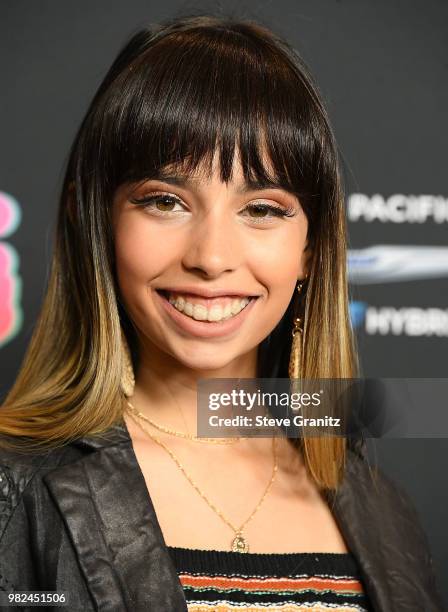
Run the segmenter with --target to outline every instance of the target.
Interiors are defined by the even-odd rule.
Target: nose
[[[234,213],[225,210],[219,205],[211,207],[191,228],[182,263],[190,270],[199,271],[206,276],[215,278],[227,271],[234,270],[241,261],[242,248],[239,242],[241,238],[234,218]]]

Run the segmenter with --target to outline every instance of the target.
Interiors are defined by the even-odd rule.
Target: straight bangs
[[[214,25],[211,20],[210,25],[195,29],[193,24],[186,30],[165,28],[162,37],[144,31],[136,34],[117,58],[98,93],[90,123],[83,132],[90,145],[79,160],[89,167],[77,168],[80,181],[93,166],[102,173],[95,180],[104,186],[103,194],[110,203],[116,188],[126,182],[137,182],[159,176],[167,167],[188,176],[200,170],[210,177],[215,152],[222,182],[231,180],[234,155],[238,156],[246,183],[250,186],[279,186],[294,193],[299,198],[310,223],[310,231],[314,231],[324,185],[333,183],[333,159],[328,160],[330,133],[317,97],[297,66],[301,61],[285,43],[270,44],[273,34],[258,25],[233,24],[228,27]]]

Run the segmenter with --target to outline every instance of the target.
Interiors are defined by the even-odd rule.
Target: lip
[[[217,338],[231,334],[241,327],[253,308],[257,301],[257,297],[252,298],[245,308],[236,315],[222,322],[214,322],[198,321],[180,312],[161,294],[155,289],[156,300],[163,310],[179,328],[190,335],[202,338]]]
[[[202,288],[191,286],[185,286],[181,287],[157,287],[156,290],[161,291],[183,294],[195,295],[199,297],[207,298],[224,297],[222,296],[231,297],[259,297],[258,294],[248,294],[239,290],[234,291],[230,289],[220,288]]]

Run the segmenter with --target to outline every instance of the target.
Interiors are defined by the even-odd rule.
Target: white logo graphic
[[[365,315],[365,332],[370,335],[419,336],[427,336],[444,337],[448,336],[448,309],[407,307],[397,308],[388,306],[378,307],[369,306],[366,310]]]
[[[379,194],[369,196],[359,193],[353,193],[348,198],[348,219],[352,222],[362,221],[369,222],[375,221],[397,223],[423,223],[429,220],[439,224],[448,222],[448,199],[442,196],[426,195],[411,195],[395,194],[387,198]]]

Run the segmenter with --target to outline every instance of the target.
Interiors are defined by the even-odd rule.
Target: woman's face
[[[232,181],[227,184],[220,182],[215,160],[213,177],[209,180],[197,173],[187,181],[179,172],[164,173],[160,180],[149,180],[143,183],[122,185],[115,194],[113,216],[117,277],[122,299],[128,313],[138,330],[141,347],[148,353],[162,351],[192,370],[214,370],[228,366],[257,347],[278,323],[288,306],[298,280],[306,275],[305,249],[308,223],[299,201],[293,194],[278,188],[260,188],[248,190],[244,183],[239,164],[235,160]],[[276,216],[275,211],[286,212],[289,216]],[[217,290],[224,295],[211,298]],[[159,293],[160,289],[167,291],[164,297]]]

